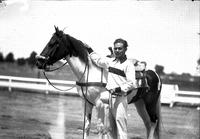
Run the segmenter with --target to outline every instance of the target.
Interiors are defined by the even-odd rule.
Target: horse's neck
[[[80,60],[78,57],[72,57],[74,56],[70,57],[67,57],[67,61],[76,77],[77,77],[77,80],[80,80],[82,78],[84,80],[83,74],[85,74],[84,71],[85,73],[86,64],[81,61]]]
[[[100,68],[89,62],[89,71],[87,66],[87,65],[78,58],[80,57],[75,57],[71,56],[73,57],[67,57],[67,60],[73,72],[77,78],[77,81],[81,81],[85,82],[87,80],[89,82],[99,82],[104,81],[102,82],[106,83],[107,77],[107,73],[105,72],[102,73]],[[88,73],[89,72],[89,75]]]

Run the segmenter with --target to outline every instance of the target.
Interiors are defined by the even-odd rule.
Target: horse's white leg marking
[[[150,132],[148,138],[149,139],[154,139],[154,137],[155,129],[157,125],[157,120],[155,123],[151,122]]]
[[[99,133],[99,139],[117,139],[117,129],[115,121],[113,115],[112,117],[112,113],[110,111],[109,105],[104,103],[104,114],[105,114],[104,116],[103,123],[101,123],[102,127],[100,132]]]
[[[109,105],[104,103],[104,105],[103,103],[104,107],[102,107],[104,112],[103,113],[104,117],[103,119],[99,119],[98,123],[96,123],[100,125],[97,125],[99,129],[98,128],[99,134],[99,139],[113,139],[115,138],[111,138],[109,133],[110,131],[110,127],[111,129],[109,122],[109,113],[110,113],[109,109]],[[101,121],[102,120],[104,121]]]
[[[142,99],[140,99],[134,103],[136,107],[138,113],[142,119],[146,128],[147,136],[148,137],[150,132],[151,126],[151,121],[146,109],[144,102]]]
[[[107,113],[107,108],[108,104],[105,103],[108,103],[108,97],[105,96],[107,95],[103,95],[103,96],[102,98],[102,94],[106,94],[107,91],[104,92],[101,92],[100,97],[95,101],[97,113],[97,121],[98,119],[97,126],[98,132],[102,133],[106,126],[107,126],[106,124],[106,120],[108,117],[107,118],[107,114],[106,111]]]
[[[101,93],[100,98],[96,101],[97,115],[99,121],[97,122],[99,122],[97,126],[99,127],[99,139],[117,139],[117,134],[116,136],[117,131],[115,130],[117,130],[115,121],[113,116],[110,110],[110,107],[108,103],[109,101],[109,92],[107,91],[105,91]]]
[[[105,105],[100,99],[96,100],[95,104],[96,103],[97,120],[97,126],[96,124],[97,128],[97,129],[99,133],[99,139],[103,139],[103,135],[104,137],[103,132],[103,131],[105,127],[104,123],[105,113]]]

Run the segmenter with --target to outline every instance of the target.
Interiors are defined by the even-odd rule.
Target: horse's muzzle
[[[47,63],[46,65],[47,61],[47,58],[43,56],[39,55],[37,56],[36,57],[36,65],[38,68],[39,69],[46,69]]]

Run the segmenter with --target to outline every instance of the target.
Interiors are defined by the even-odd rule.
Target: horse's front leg
[[[109,92],[107,91],[103,92],[102,92],[99,99],[96,100],[95,104],[97,112],[97,128],[99,135],[99,139],[115,139],[118,138],[114,135],[116,135],[116,127],[113,116],[112,116],[109,106]]]
[[[84,121],[85,119],[84,124],[84,128],[83,126],[84,130],[83,129],[84,132],[84,139],[86,139],[89,135],[91,124],[92,113],[93,105],[88,102],[89,101],[83,100],[84,112]]]
[[[96,109],[97,123],[97,130],[99,133],[102,132],[102,131],[104,127],[104,114],[105,116],[104,105],[103,103],[99,98],[96,102],[95,107],[96,105]]]

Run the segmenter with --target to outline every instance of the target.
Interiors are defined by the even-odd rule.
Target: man
[[[108,80],[106,88],[107,88],[112,95],[111,101],[108,103],[111,103],[110,111],[112,116],[113,121],[110,121],[111,126],[115,132],[114,139],[127,139],[128,135],[127,134],[127,109],[128,105],[127,100],[127,92],[134,89],[135,88],[137,88],[135,77],[135,69],[132,60],[128,60],[125,53],[126,53],[128,45],[126,40],[124,40],[120,38],[121,39],[116,39],[114,42],[114,53],[115,57],[113,58],[103,58],[101,57],[90,48],[88,48],[88,52],[90,53],[90,57],[91,59],[96,65],[105,69],[109,72],[108,75]]]

